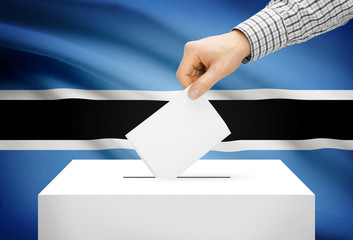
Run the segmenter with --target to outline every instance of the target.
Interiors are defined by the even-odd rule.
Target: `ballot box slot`
[[[195,178],[197,179],[204,178],[202,179],[207,178],[232,178],[229,176],[178,176],[177,178],[185,179],[186,178]],[[123,178],[157,178],[154,176],[123,176]]]

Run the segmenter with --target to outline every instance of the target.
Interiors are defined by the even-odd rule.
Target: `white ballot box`
[[[179,177],[172,179],[155,179],[142,160],[74,160],[38,195],[39,215],[39,240],[217,240],[315,240],[315,195],[279,160],[199,160]]]

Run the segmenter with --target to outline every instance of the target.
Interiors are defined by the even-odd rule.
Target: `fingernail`
[[[200,93],[197,89],[193,88],[194,89],[190,89],[189,93],[189,97],[192,99],[195,99],[199,97],[200,95]]]

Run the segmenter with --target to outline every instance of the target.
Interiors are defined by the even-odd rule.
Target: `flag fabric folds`
[[[243,1],[210,0],[198,1],[136,1],[104,0],[100,1],[82,0],[49,1],[1,0],[0,5],[0,191],[0,239],[37,239],[37,194],[73,159],[135,159],[139,157],[124,136],[139,123],[161,107],[182,89],[175,75],[186,42],[230,31],[236,25],[263,8],[267,3],[259,0],[248,4]],[[246,65],[242,65],[237,71],[216,84],[208,94],[211,103],[225,120],[232,133],[228,138],[205,155],[202,159],[281,159],[316,195],[316,239],[350,239],[353,234],[353,143],[352,115],[349,110],[353,108],[352,32],[353,26],[350,21],[344,26],[302,44],[289,47]]]

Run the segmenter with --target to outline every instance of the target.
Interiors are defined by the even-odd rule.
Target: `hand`
[[[221,79],[235,71],[239,66],[244,58],[250,54],[250,45],[246,36],[240,30],[235,30],[228,33],[216,36],[209,37],[196,41],[187,42],[184,49],[184,55],[176,74],[176,75],[184,89],[193,83],[188,92],[190,98],[195,99],[202,95]]]

